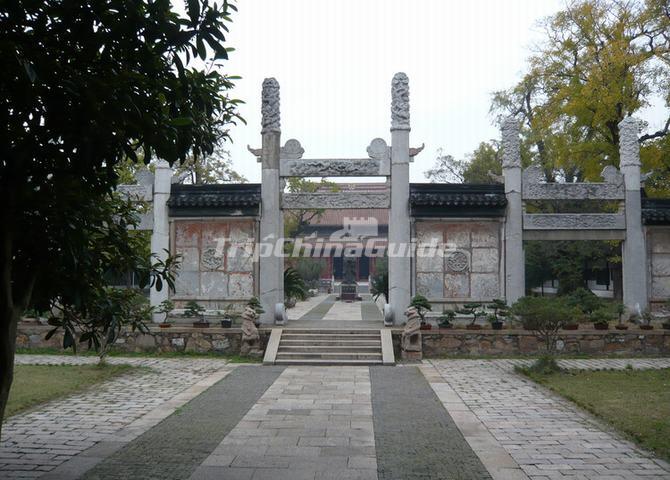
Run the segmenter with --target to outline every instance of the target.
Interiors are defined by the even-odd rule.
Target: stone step
[[[381,344],[373,345],[357,345],[353,346],[345,345],[287,345],[283,342],[281,342],[278,352],[280,353],[285,352],[348,352],[356,353],[365,352],[373,352],[377,353],[381,352]]]
[[[380,349],[381,343],[381,339],[372,339],[368,340],[281,340],[281,346],[298,346],[307,345],[328,347],[329,346],[345,346],[349,347],[364,346],[374,346]]]
[[[328,340],[380,340],[380,334],[351,334],[347,335],[331,334],[294,334],[282,333],[282,340],[300,340],[305,341]]]
[[[302,328],[300,329],[294,328],[284,329],[283,333],[284,335],[291,334],[312,334],[345,335],[368,334],[372,334],[379,335],[379,329],[358,329],[336,328]]]
[[[324,352],[320,351],[316,352],[301,351],[295,352],[284,352],[278,351],[276,359],[278,360],[283,359],[308,360],[312,359],[335,360],[348,360],[352,359],[359,360],[382,360],[382,352]]]
[[[295,360],[289,359],[278,359],[274,363],[277,365],[303,365],[326,366],[357,366],[378,365],[382,365],[382,360],[355,360],[351,359],[347,360],[343,359],[334,360],[330,359],[322,360],[324,359],[299,359]]]

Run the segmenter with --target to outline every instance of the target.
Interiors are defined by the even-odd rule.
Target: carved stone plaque
[[[217,254],[216,248],[208,248],[203,251],[202,256],[202,264],[206,269],[215,270],[219,268],[223,265],[223,256]]]
[[[448,254],[446,258],[446,264],[448,269],[452,271],[460,272],[465,271],[469,265],[468,256],[463,252],[458,251]]]

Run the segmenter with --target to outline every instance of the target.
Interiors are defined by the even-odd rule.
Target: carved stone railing
[[[345,208],[347,209],[390,208],[390,194],[387,192],[380,193],[374,192],[349,192],[319,193],[284,193],[282,196],[282,209],[336,209]]]
[[[522,194],[523,200],[624,200],[625,194],[623,176],[615,167],[610,166],[603,168],[602,176],[604,181],[600,183],[542,183],[543,172],[540,166],[534,165],[524,170],[522,178]]]
[[[280,177],[319,177],[358,176],[390,176],[390,149],[383,139],[375,138],[367,148],[369,158],[349,159],[302,159],[303,150],[298,141],[293,139],[288,141],[285,146],[281,148],[280,157]]]

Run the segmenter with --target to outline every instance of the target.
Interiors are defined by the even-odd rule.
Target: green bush
[[[295,269],[305,283],[310,288],[319,288],[319,281],[321,277],[321,273],[324,267],[324,263],[323,259],[309,258],[300,257],[295,263]]]
[[[555,345],[559,330],[569,323],[571,323],[575,317],[580,315],[579,309],[571,305],[569,301],[562,297],[523,297],[513,305],[511,310],[514,315],[518,316],[521,321],[524,328],[535,332],[536,336],[544,343],[547,354],[552,356],[555,351]]]
[[[425,323],[425,315],[426,311],[431,311],[432,308],[427,298],[422,295],[418,294],[413,297],[411,301],[410,306],[416,308],[418,314],[421,319],[421,323]]]
[[[565,297],[569,305],[577,308],[586,315],[590,315],[594,311],[599,309],[605,306],[605,302],[589,290],[582,288],[578,288],[569,295]]]

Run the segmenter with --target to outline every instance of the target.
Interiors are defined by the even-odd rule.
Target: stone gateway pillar
[[[263,81],[262,92],[262,151],[261,155],[262,169],[261,208],[259,258],[259,285],[260,299],[264,312],[261,317],[261,323],[273,323],[276,305],[284,302],[283,273],[284,268],[283,257],[283,247],[277,243],[283,236],[283,216],[280,203],[281,197],[281,186],[279,172],[280,144],[281,138],[279,85],[276,79],[268,78]]]
[[[619,123],[620,145],[620,170],[624,176],[625,192],[625,205],[626,239],[622,245],[623,295],[624,303],[630,312],[638,314],[647,308],[648,299],[647,294],[647,261],[644,235],[642,226],[640,180],[640,152],[638,135],[639,129],[639,122],[632,117],[627,117]]]
[[[504,257],[505,265],[505,296],[509,306],[525,295],[525,263],[523,249],[523,216],[522,193],[522,171],[520,151],[520,126],[517,120],[510,117],[505,120],[502,127],[502,143],[503,153],[502,164],[505,193],[507,201],[507,207],[504,239],[505,243],[504,247],[505,253]]]
[[[394,323],[400,324],[404,322],[403,313],[409,305],[411,298],[410,226],[409,203],[409,164],[410,160],[409,141],[410,123],[409,100],[409,80],[405,73],[400,72],[395,74],[392,80],[391,129],[392,142],[391,153],[391,206],[389,216],[389,228],[388,232],[389,252],[388,264],[389,276],[389,301],[394,319]]]
[[[165,160],[158,160],[155,165],[152,203],[153,221],[153,227],[151,235],[151,252],[163,261],[167,259],[168,253],[170,247],[169,220],[167,203],[170,196],[173,171],[169,165]],[[159,292],[154,286],[150,291],[150,305],[157,308],[161,303],[169,298],[169,287],[164,282],[163,287]],[[160,323],[163,319],[163,314],[153,314],[153,322]]]

